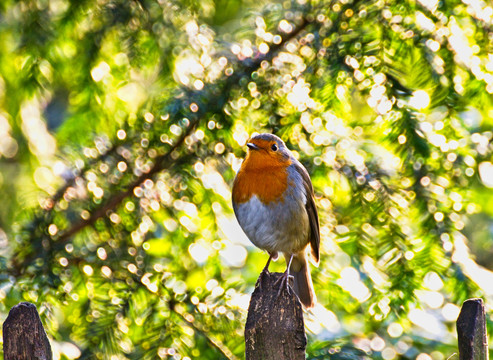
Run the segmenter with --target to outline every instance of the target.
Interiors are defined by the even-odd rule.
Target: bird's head
[[[247,144],[249,150],[245,161],[245,165],[254,168],[264,168],[282,166],[288,166],[291,162],[291,155],[284,142],[278,136],[267,133],[258,134],[250,138]]]

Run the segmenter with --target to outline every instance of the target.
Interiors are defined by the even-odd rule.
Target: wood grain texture
[[[3,340],[4,360],[52,360],[52,353],[50,344],[42,324],[35,305],[27,302],[22,302],[15,306],[11,309],[8,316],[3,325]]]
[[[459,360],[484,360],[488,359],[488,347],[484,305],[482,299],[479,298],[475,299],[469,299],[464,302],[457,320],[457,327],[459,351]]]
[[[246,352],[246,360],[305,360],[305,349],[307,343],[304,326],[302,306],[293,290],[284,285],[280,288],[282,273],[261,273],[250,302],[245,330]]]

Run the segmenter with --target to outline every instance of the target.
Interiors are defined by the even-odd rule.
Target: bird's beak
[[[259,148],[258,146],[253,143],[250,143],[250,142],[246,144],[249,149],[252,150],[258,150]]]

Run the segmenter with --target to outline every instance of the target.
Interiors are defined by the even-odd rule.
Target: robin
[[[313,187],[308,172],[300,162],[296,160],[282,140],[274,134],[263,133],[252,137],[247,143],[248,153],[235,178],[232,191],[233,207],[240,226],[254,245],[268,252],[270,256],[262,273],[267,272],[271,259],[276,259],[279,252],[283,254],[287,263],[284,281],[292,274],[294,282],[294,289],[305,308],[312,308],[316,302],[306,251],[309,245],[314,262],[318,265],[320,237],[318,215],[314,200]]]

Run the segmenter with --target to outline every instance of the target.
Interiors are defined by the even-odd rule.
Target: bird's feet
[[[273,257],[273,256],[274,255],[270,254],[269,258],[259,277],[255,286],[255,287],[259,287],[262,291],[262,284],[265,279],[266,276],[270,276],[270,272],[269,272],[268,268]]]
[[[278,292],[277,297],[279,297],[283,289],[285,286],[288,293],[289,295],[291,291],[290,286],[292,284],[293,284],[294,280],[293,276],[290,276],[289,273],[291,265],[293,259],[293,255],[291,255],[287,268],[283,275],[278,279],[276,281],[273,285],[277,285],[277,283],[281,283],[280,284]],[[291,280],[291,284],[290,283]]]
[[[294,277],[288,274],[290,273],[286,270],[281,277],[280,277],[275,281],[274,286],[278,286],[276,285],[279,284],[279,290],[278,288],[277,298],[279,297],[284,288],[286,288],[286,289],[289,295],[290,294],[292,289],[291,288],[290,281],[292,284]]]

